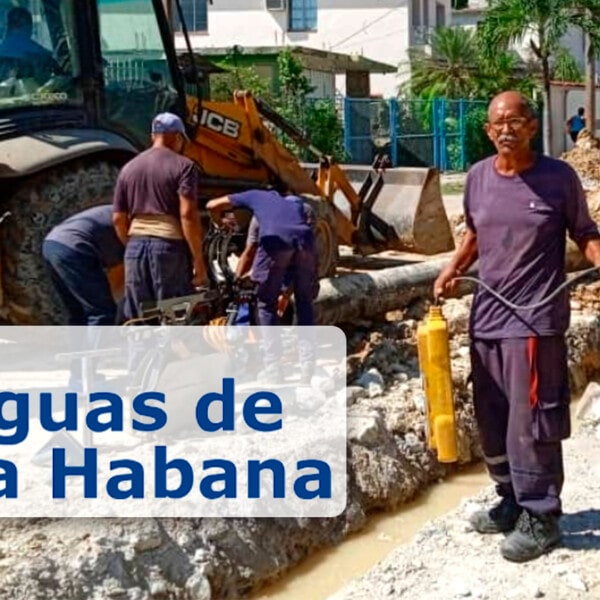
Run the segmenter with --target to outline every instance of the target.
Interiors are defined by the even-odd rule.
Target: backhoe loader
[[[16,324],[51,324],[64,322],[63,310],[44,269],[41,253],[42,239],[54,225],[74,213],[96,204],[111,203],[114,184],[120,167],[148,145],[151,119],[158,112],[168,110],[184,116],[191,140],[184,152],[198,164],[202,178],[200,208],[212,196],[246,189],[284,185],[316,207],[321,276],[334,274],[339,244],[351,246],[356,252],[367,254],[390,248],[429,255],[453,249],[453,240],[441,197],[438,173],[432,169],[364,169],[364,177],[352,181],[343,167],[311,146],[309,140],[262,101],[246,92],[236,92],[231,102],[211,102],[185,93],[185,83],[199,81],[185,25],[184,34],[188,46],[187,67],[182,69],[174,47],[173,35],[161,0],[25,0],[17,3],[32,14],[30,30],[17,33],[33,38],[32,50],[20,54],[12,47],[8,15],[17,2],[0,0],[0,263],[0,316]],[[278,128],[315,154],[316,167],[306,167],[276,139],[272,128]],[[179,1],[174,3],[183,24]],[[248,215],[237,215],[241,225]]]

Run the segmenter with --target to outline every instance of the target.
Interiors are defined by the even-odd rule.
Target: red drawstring
[[[530,337],[527,344],[530,372],[529,402],[532,409],[538,404],[538,376],[536,364],[538,341],[537,337]]]

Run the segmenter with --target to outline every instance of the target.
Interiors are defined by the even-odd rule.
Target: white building
[[[401,67],[401,74],[371,74],[371,94],[389,97],[396,95],[402,71],[406,72],[407,48],[412,45],[426,45],[428,33],[433,27],[449,24],[451,0],[214,0],[213,4],[207,4],[207,0],[180,0],[194,49],[232,47],[299,46],[358,56],[384,63]],[[345,95],[345,78],[340,75],[336,81],[337,91]],[[176,47],[184,49],[184,41],[181,34],[176,34]],[[179,30],[178,19],[173,18],[175,28]]]
[[[476,28],[477,24],[483,20],[488,3],[488,0],[470,0],[468,8],[457,10],[452,10],[452,25],[461,26],[467,28]],[[583,69],[585,62],[585,42],[584,37],[580,29],[576,28],[571,28],[561,41],[561,45],[570,52],[579,66]],[[515,50],[526,60],[532,59],[532,54],[530,46],[530,41],[533,35],[526,35],[522,41],[514,46]]]

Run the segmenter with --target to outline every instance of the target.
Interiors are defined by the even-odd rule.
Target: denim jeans
[[[156,301],[190,294],[194,291],[192,283],[193,274],[190,254],[186,241],[170,240],[147,236],[131,237],[126,246],[124,259],[125,265],[125,286],[124,313],[126,319],[138,317],[141,302]]]
[[[98,257],[81,253],[58,242],[52,241],[45,241],[41,250],[50,275],[51,280],[67,311],[69,325],[114,325],[116,321],[117,307],[114,301],[109,284],[102,265]]]

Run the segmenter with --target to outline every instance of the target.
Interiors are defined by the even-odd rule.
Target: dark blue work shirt
[[[229,195],[230,202],[236,208],[245,208],[250,210],[258,222],[259,230],[259,245],[268,251],[288,248],[311,249],[314,245],[314,234],[312,226],[314,215],[312,211],[303,201],[300,197],[291,195],[283,196],[276,191],[258,190],[250,190],[245,192]]]
[[[87,256],[96,256],[105,268],[109,268],[123,262],[124,248],[117,236],[112,221],[113,210],[111,205],[102,205],[84,211],[72,216],[53,228],[46,237],[46,241],[52,241],[61,244]]]

